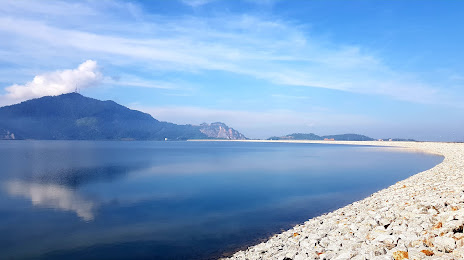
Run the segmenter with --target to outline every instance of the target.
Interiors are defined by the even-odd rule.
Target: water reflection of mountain
[[[114,166],[78,168],[64,168],[49,172],[42,172],[31,174],[24,176],[27,181],[37,183],[48,184],[63,185],[63,186],[76,188],[89,183],[98,182],[110,182],[125,176],[131,172],[143,169],[150,166],[142,166],[139,164],[127,165],[122,166],[112,165]]]

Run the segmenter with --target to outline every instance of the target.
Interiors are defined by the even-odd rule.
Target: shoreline
[[[417,173],[384,189],[374,193],[368,197],[326,214],[313,218],[286,231],[275,235],[265,242],[249,247],[232,255],[229,259],[277,259],[281,260],[328,259],[464,259],[464,143],[361,141],[325,141],[293,140],[219,140],[223,141],[258,142],[307,143],[361,145],[403,148],[444,156],[443,162],[430,169]],[[216,140],[190,140],[194,141],[218,141]]]

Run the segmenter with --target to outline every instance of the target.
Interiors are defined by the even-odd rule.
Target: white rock
[[[338,256],[333,259],[335,260],[347,260],[351,259],[352,255],[352,253],[350,252],[342,252],[342,253],[338,255]]]
[[[454,239],[453,238],[445,237],[435,237],[432,242],[435,247],[439,250],[445,252],[451,252],[456,248],[456,244]]]
[[[307,256],[302,254],[300,254],[296,255],[293,259],[294,260],[307,260],[308,258]]]

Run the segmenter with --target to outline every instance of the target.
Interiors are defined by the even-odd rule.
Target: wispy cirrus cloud
[[[143,80],[139,78],[128,76],[129,77],[125,76],[127,77],[107,78],[104,81],[105,84],[112,85],[130,87],[152,88],[157,89],[165,89],[170,90],[179,89],[179,86],[173,82],[166,81],[152,80]]]
[[[269,17],[244,14],[240,15],[232,14],[208,17],[181,16],[175,19],[165,16],[148,14],[136,5],[122,2],[89,3],[82,5],[65,2],[45,2],[38,10],[21,3],[7,1],[8,12],[0,17],[0,36],[16,44],[0,43],[1,48],[18,54],[18,59],[29,59],[43,62],[45,55],[53,55],[49,49],[58,50],[64,58],[73,59],[84,56],[93,58],[106,64],[115,64],[119,66],[136,66],[158,71],[180,71],[184,73],[197,73],[201,71],[221,71],[264,80],[273,84],[332,89],[356,93],[387,96],[394,99],[422,103],[458,103],[456,97],[462,93],[441,89],[410,74],[398,71],[384,63],[382,59],[360,46],[336,44],[312,35],[310,31],[298,24]],[[54,22],[56,17],[61,17],[64,10],[78,9],[75,13],[69,13],[68,23],[61,24]],[[47,19],[42,18],[47,6],[56,11],[49,13]],[[105,12],[105,8],[110,8],[116,16]],[[73,24],[74,20],[87,21],[81,24]],[[124,22],[119,21],[121,14],[126,18]],[[196,1],[199,5],[205,1]],[[98,24],[93,29],[92,23]]]

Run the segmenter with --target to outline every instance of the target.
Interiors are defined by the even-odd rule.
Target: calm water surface
[[[102,142],[80,141],[0,141],[0,259],[124,259],[129,258],[152,259],[208,259],[227,254],[313,217],[353,202],[409,176],[432,167],[442,161],[442,157],[389,148],[316,144],[256,143],[228,142]]]

